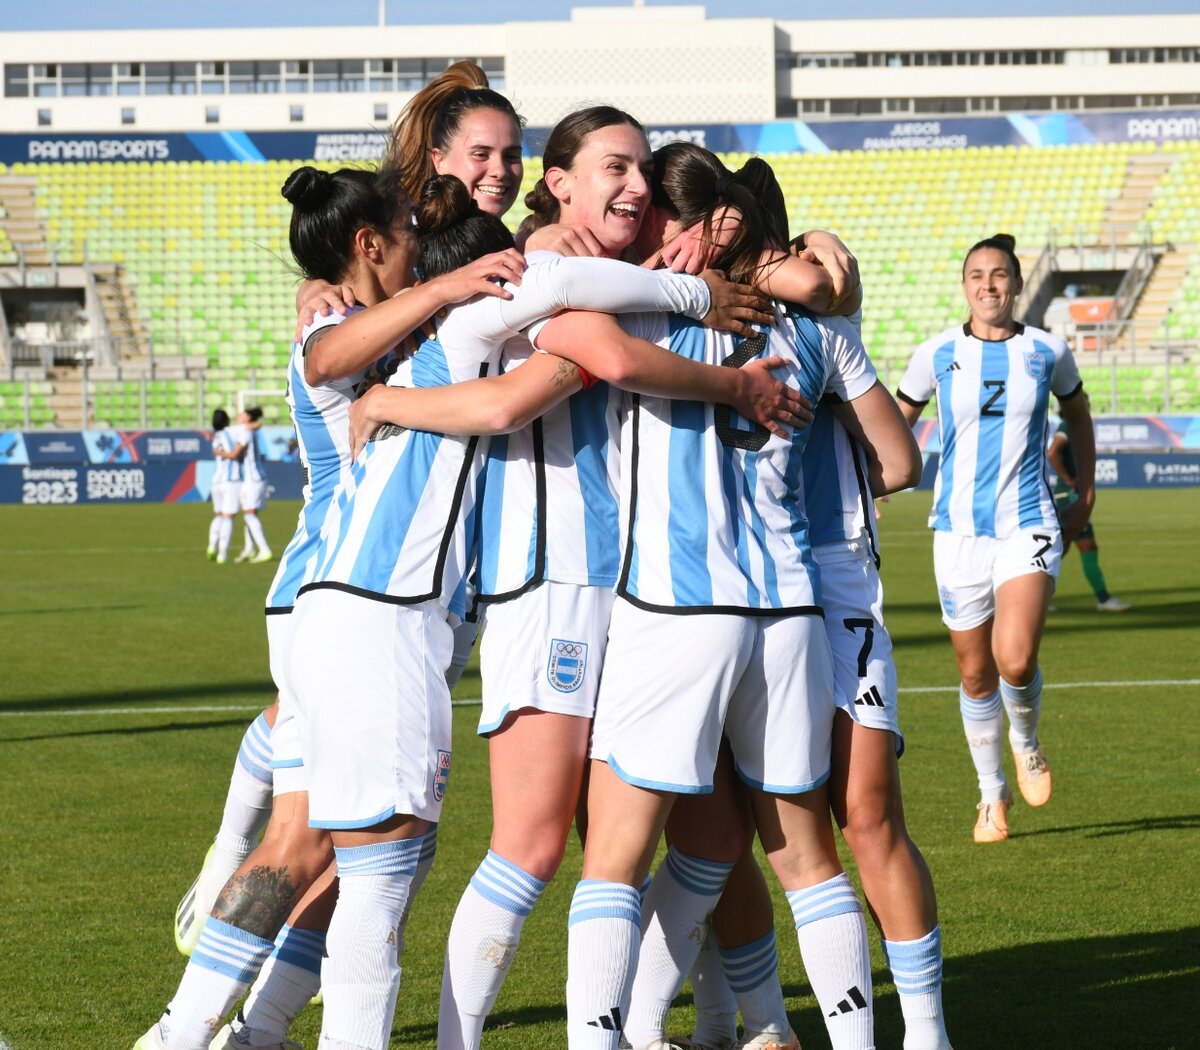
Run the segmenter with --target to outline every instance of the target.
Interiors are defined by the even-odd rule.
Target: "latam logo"
[[[1200,463],[1160,463],[1149,462],[1142,465],[1146,484],[1178,485],[1200,485]]]

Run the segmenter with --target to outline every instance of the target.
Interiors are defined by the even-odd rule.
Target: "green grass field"
[[[1155,1048],[1200,1047],[1200,541],[1200,491],[1103,492],[1095,521],[1110,587],[1135,608],[1122,616],[1096,614],[1074,552],[1068,558],[1041,657],[1047,683],[1042,736],[1055,773],[1056,796],[1043,810],[1014,806],[1008,843],[976,847],[970,839],[977,791],[957,712],[954,665],[933,588],[926,493],[893,498],[882,520],[889,627],[896,642],[908,752],[902,762],[909,824],[937,883],[946,956],[944,996],[950,1033],[959,1050],[1026,1047]],[[211,565],[202,554],[209,513],[204,505],[59,508],[0,507],[0,622],[4,636],[0,694],[0,1050],[127,1049],[161,1012],[183,969],[169,934],[173,911],[213,836],[238,742],[249,718],[272,698],[261,606],[274,566]],[[457,708],[455,772],[443,819],[438,861],[411,919],[393,1047],[433,1045],[444,936],[460,891],[486,848],[490,820],[485,749],[473,733],[477,708]],[[580,858],[576,848],[525,928],[522,947],[485,1038],[491,1050],[548,1050],[564,1046],[565,917]],[[819,1011],[806,986],[785,901],[778,905],[781,962],[793,1023],[806,1050],[828,1046]],[[902,1038],[899,1007],[874,938],[877,1046],[899,1049]],[[280,551],[294,524],[295,504],[275,504],[265,516],[270,541]],[[307,1009],[292,1034],[307,1047],[316,1047],[320,1008]],[[687,993],[672,1018],[672,1032],[691,1032]],[[469,669],[456,694],[478,697],[478,676]]]

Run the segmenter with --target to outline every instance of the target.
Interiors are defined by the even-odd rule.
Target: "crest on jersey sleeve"
[[[547,673],[548,680],[554,689],[561,692],[572,692],[578,689],[583,682],[586,669],[588,647],[586,643],[555,638],[551,642]]]
[[[1039,380],[1045,375],[1046,369],[1046,361],[1044,355],[1038,350],[1029,351],[1024,354],[1024,365],[1027,373],[1033,380]]]
[[[437,753],[436,764],[433,780],[433,796],[436,801],[441,802],[444,798],[451,766],[451,751],[439,749]]]

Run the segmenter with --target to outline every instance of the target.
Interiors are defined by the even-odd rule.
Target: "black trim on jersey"
[[[320,581],[304,585],[297,593],[297,598],[311,591],[328,589],[340,591],[371,600],[387,604],[404,606],[421,604],[439,597],[437,593],[415,596],[396,596],[374,591],[335,581]]]
[[[539,418],[532,423],[532,436],[534,449],[536,514],[535,521],[535,559],[532,573],[522,584],[506,592],[491,594],[477,593],[470,615],[477,616],[479,605],[503,603],[518,597],[545,581],[546,534],[547,530],[546,513],[547,490],[544,447],[543,421]]]
[[[693,606],[662,606],[649,603],[630,594],[627,588],[634,544],[633,531],[636,514],[638,490],[638,471],[640,444],[638,440],[640,416],[640,395],[634,394],[632,398],[632,432],[633,438],[630,456],[630,506],[625,544],[626,550],[616,587],[616,594],[643,611],[672,615],[719,614],[760,617],[778,617],[796,615],[816,615],[824,619],[824,610],[818,606],[803,606],[766,609],[729,605]]]
[[[265,615],[269,616],[274,615],[281,615],[290,614],[293,610],[294,606],[290,605],[285,607],[266,607],[264,611]]]
[[[630,506],[625,543],[625,552],[616,586],[616,593],[624,597],[628,597],[627,587],[631,565],[634,542],[633,534],[638,496],[638,474],[640,455],[640,445],[638,438],[640,423],[640,410],[641,394],[633,394],[631,400],[631,426],[632,444],[630,456]]]
[[[1014,322],[1014,332],[1009,336],[1001,340],[985,340],[980,337],[975,335],[971,329],[971,323],[969,319],[963,326],[963,333],[967,337],[976,339],[981,342],[1006,342],[1013,338],[1024,334],[1025,330],[1025,324],[1018,322]]]
[[[636,607],[645,611],[670,615],[694,615],[719,614],[761,618],[803,615],[812,615],[824,619],[825,615],[823,608],[819,606],[803,606],[772,608],[761,608],[731,605],[693,606],[661,606],[649,603],[621,591],[619,596]]]
[[[897,388],[895,395],[897,399],[915,408],[919,408],[923,409],[929,403],[929,399],[923,400],[916,400],[908,396],[901,390]]]
[[[874,504],[867,479],[863,471],[861,458],[865,453],[860,445],[847,430],[846,435],[850,444],[852,460],[858,485],[860,500],[868,542],[876,569],[880,569],[881,561],[878,542],[873,528],[874,514]]]
[[[1073,398],[1083,391],[1083,382],[1081,379],[1077,386],[1068,393],[1058,397],[1060,404]]]

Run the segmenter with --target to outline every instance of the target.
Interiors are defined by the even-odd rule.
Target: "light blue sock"
[[[1037,727],[1040,715],[1040,705],[1043,686],[1043,677],[1039,667],[1030,683],[1024,686],[1014,686],[1001,678],[1000,692],[1009,720],[1009,738],[1014,752],[1023,753],[1035,750],[1038,745]]]
[[[1002,748],[1003,718],[1001,698],[999,690],[987,697],[980,699],[969,698],[960,688],[960,711],[971,757],[976,769],[982,802],[996,802],[1002,799],[1006,783],[1002,766]]]
[[[943,962],[940,927],[935,927],[930,933],[916,940],[897,942],[884,940],[883,945],[899,998],[905,1022],[904,1050],[947,1050],[950,1045],[944,1022],[941,991]]]

